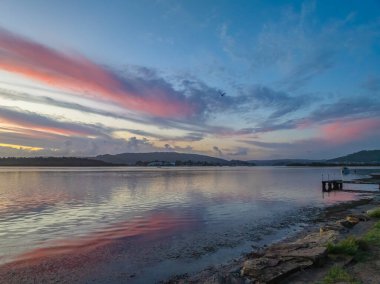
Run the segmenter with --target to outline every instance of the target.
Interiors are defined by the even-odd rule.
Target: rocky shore
[[[176,276],[162,283],[172,284],[193,283],[224,284],[267,283],[336,283],[322,281],[330,268],[335,266],[344,267],[348,265],[355,265],[354,256],[341,256],[337,257],[328,252],[329,247],[347,238],[362,236],[372,228],[378,219],[370,217],[367,213],[370,209],[377,208],[380,204],[380,196],[375,193],[373,195],[356,201],[340,204],[325,209],[307,229],[279,243],[253,251],[240,259],[236,259],[231,263],[217,267],[211,267],[193,276],[186,275]],[[362,283],[356,282],[344,281],[341,283]],[[368,283],[379,283],[377,282],[364,282]]]

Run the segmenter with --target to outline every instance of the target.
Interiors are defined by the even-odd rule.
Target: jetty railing
[[[355,181],[350,181],[338,180],[334,179],[332,180],[322,180],[322,192],[339,191],[337,190],[346,191],[365,192],[375,192],[377,191],[361,190],[353,190],[345,188],[344,189],[344,184],[363,184],[378,185],[379,192],[380,190],[380,183],[371,182]]]
[[[322,191],[325,192],[329,192],[335,190],[343,190],[343,180],[324,180],[326,181],[322,181]]]

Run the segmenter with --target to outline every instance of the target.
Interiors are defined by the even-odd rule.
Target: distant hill
[[[93,158],[97,160],[109,163],[121,164],[134,165],[143,165],[150,162],[163,161],[171,163],[180,162],[175,164],[179,165],[188,163],[189,165],[194,164],[201,164],[224,165],[228,165],[231,163],[228,161],[223,159],[207,156],[205,155],[191,154],[172,152],[153,152],[149,153],[125,153],[113,155],[108,154],[104,155],[100,155]]]
[[[299,159],[276,159],[272,160],[253,160],[247,161],[253,163],[258,166],[285,166],[291,164],[301,164],[299,165],[306,164],[304,165],[310,164],[316,162],[321,162],[321,160],[317,160]]]
[[[23,158],[0,158],[0,166],[35,166],[58,167],[83,167],[87,166],[91,167],[120,166],[134,166],[169,165],[184,166],[251,166],[255,165],[262,166],[315,166],[348,165],[380,165],[380,150],[370,150],[368,151],[362,151],[344,156],[328,160],[287,159],[261,160],[251,160],[247,161],[233,160],[229,161],[224,159],[203,155],[172,152],[131,153],[125,153],[113,155],[109,154],[86,158],[68,157],[45,157]]]
[[[0,158],[0,166],[24,166],[63,167],[87,167],[126,166],[208,166],[253,166],[253,164],[246,161],[234,160],[229,161],[222,159],[204,155],[169,152],[154,152],[150,153],[126,153],[114,155],[100,155],[96,157],[81,158],[73,157],[49,157],[17,158],[13,157],[9,158]]]
[[[350,154],[345,156],[327,160],[319,160],[297,159],[289,159],[267,160],[255,160],[247,161],[254,163],[259,166],[320,166],[343,165],[350,165],[354,164],[359,165],[374,165],[380,164],[380,150],[366,150]]]
[[[34,157],[32,158],[0,158],[0,166],[29,166],[58,167],[80,167],[87,166],[94,167],[115,166],[115,165],[103,161],[85,158],[67,157]]]
[[[364,150],[355,153],[340,157],[333,159],[327,160],[327,162],[332,163],[362,163],[375,164],[380,163],[380,150]]]

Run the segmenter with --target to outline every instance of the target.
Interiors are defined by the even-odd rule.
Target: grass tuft
[[[351,236],[341,241],[336,244],[330,243],[327,246],[328,252],[332,254],[340,254],[354,256],[355,261],[361,262],[365,262],[372,261],[375,256],[370,248],[376,247],[380,247],[380,221],[378,221],[364,236],[360,238],[356,238]],[[347,271],[340,267],[334,265],[328,272],[321,282],[317,283],[325,284],[340,283],[359,284],[360,282],[354,279]]]
[[[368,211],[368,216],[372,217],[373,218],[380,218],[380,208],[376,208]]]
[[[354,284],[358,284],[361,282],[356,281],[352,276],[347,273],[347,271],[342,268],[337,266],[333,266],[327,273],[323,280],[322,281],[323,284],[330,284],[343,282],[346,283]]]
[[[380,246],[380,221],[378,222],[377,222],[373,228],[364,235],[362,239],[366,242],[371,245]]]
[[[342,240],[336,244],[330,243],[328,243],[327,247],[328,253],[335,254],[341,254],[353,256],[358,252],[359,248],[359,243],[357,239],[351,236],[350,236],[343,240]]]

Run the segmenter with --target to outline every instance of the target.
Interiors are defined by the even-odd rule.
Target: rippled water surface
[[[0,263],[55,255],[63,253],[75,253],[79,250],[100,251],[99,262],[104,261],[103,274],[95,277],[105,281],[110,274],[127,273],[135,282],[155,281],[177,272],[182,273],[194,271],[206,265],[215,263],[248,249],[249,245],[280,237],[280,232],[288,233],[289,226],[305,222],[315,213],[314,208],[354,199],[355,194],[339,192],[323,197],[320,183],[322,174],[338,177],[340,169],[261,167],[241,168],[213,167],[195,168],[0,168]],[[110,248],[102,252],[104,247]]]

